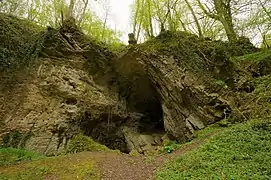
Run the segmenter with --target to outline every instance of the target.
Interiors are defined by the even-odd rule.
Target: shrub
[[[172,140],[168,141],[165,141],[164,144],[164,150],[166,153],[170,153],[180,148],[181,145],[177,142],[175,141],[170,141]]]

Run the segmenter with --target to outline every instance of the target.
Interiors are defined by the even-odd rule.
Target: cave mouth
[[[95,141],[99,143],[104,145],[113,150],[119,150],[124,153],[130,153],[131,149],[128,146],[127,142],[127,138],[123,131],[123,126],[131,127],[132,129],[136,129],[139,134],[146,134],[150,135],[155,134],[164,134],[165,132],[164,128],[163,115],[162,109],[161,105],[153,105],[149,107],[149,111],[144,114],[139,118],[131,119],[133,118],[124,118],[123,116],[106,113],[100,114],[99,118],[95,119],[92,116],[91,112],[85,112],[84,116],[80,122],[80,128],[84,135],[91,137]],[[138,112],[134,114],[139,114]]]
[[[139,132],[145,134],[152,134],[157,133],[157,134],[161,133],[165,133],[164,125],[163,112],[161,104],[156,101],[157,102],[153,102],[146,105],[146,111],[144,112],[145,116],[140,119],[138,127]]]

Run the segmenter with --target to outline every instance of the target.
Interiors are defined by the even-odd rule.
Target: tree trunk
[[[228,20],[226,19],[228,18],[221,18],[220,20],[224,28],[227,35],[227,37],[229,41],[229,42],[233,43],[237,41],[237,35],[235,31],[234,30],[232,21]]]
[[[148,9],[148,18],[149,22],[150,32],[149,33],[150,37],[153,37],[154,34],[152,22],[151,8],[151,4],[150,0],[147,0],[148,5],[147,3]]]
[[[102,38],[102,41],[104,39],[106,26],[109,13],[109,9],[106,9],[106,13],[105,18],[103,24]]]
[[[223,26],[225,31],[226,31],[227,37],[230,43],[235,43],[237,40],[237,35],[235,31],[234,30],[234,26],[232,20],[231,6],[230,5],[231,0],[213,0],[216,12],[217,13],[212,13],[207,10],[200,1],[201,0],[197,0],[199,6],[206,15],[211,18],[215,20],[217,20],[221,22]]]
[[[228,39],[231,42],[229,43],[233,43],[237,41],[237,35],[235,31],[234,32],[234,28],[232,20],[232,16],[230,4],[231,0],[224,0],[226,2],[223,2],[223,0],[215,0],[214,1],[215,8],[217,12],[218,19],[222,24],[226,32]]]
[[[85,14],[88,4],[88,0],[83,0],[84,2],[84,6],[83,13],[82,13],[78,23],[79,26],[79,28],[84,18]]]
[[[74,17],[73,16],[74,8],[76,0],[70,0],[70,3],[66,18],[67,19]]]
[[[198,31],[199,38],[203,38],[203,35],[200,24],[196,15],[189,1],[187,0],[185,0],[186,3],[188,7],[191,12],[197,27]]]

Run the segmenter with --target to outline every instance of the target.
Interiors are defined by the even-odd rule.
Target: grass
[[[168,179],[172,180],[195,179],[234,179],[238,180],[247,179],[271,179],[271,120],[255,120],[250,122],[233,126],[222,131],[211,138],[203,145],[198,149],[188,153],[174,160],[165,166],[166,167],[157,171],[156,179],[161,180]]]
[[[14,166],[4,167],[0,168],[0,179],[19,180],[34,180],[53,179],[70,180],[75,179],[96,180],[100,179],[99,171],[95,168],[95,161],[90,157],[86,155],[78,153],[80,154],[54,157],[47,157],[39,160],[21,164]]]
[[[265,58],[270,56],[271,54],[271,50],[263,50],[265,51],[261,51],[256,53],[247,54],[243,56],[238,57],[234,57],[235,60],[240,61],[244,61],[242,60],[249,61],[253,61],[257,62],[263,60],[261,59],[265,59]]]
[[[195,141],[199,141],[204,139],[209,136],[209,135],[218,131],[221,131],[223,128],[218,124],[213,124],[215,125],[211,125],[202,130],[197,131],[193,133],[194,140],[192,141],[186,142],[188,143],[181,144],[176,141],[169,140],[164,142],[163,143],[163,152],[166,153],[171,153],[183,147],[193,143]]]
[[[36,160],[43,158],[44,158],[44,156],[35,152],[28,151],[23,149],[5,148],[1,148],[0,151],[0,166],[4,166],[16,164],[22,162]]]
[[[93,180],[100,179],[99,171],[96,168],[94,159],[90,156],[85,155],[81,153],[62,156],[50,157],[46,157],[40,154],[22,149],[6,148],[2,148],[0,151],[0,180],[4,179],[13,180],[30,180],[53,179],[69,180],[72,179],[80,179]],[[107,150],[108,148],[95,142],[87,137],[82,135],[78,135],[72,140],[72,144],[69,144],[71,152],[77,152],[85,150]]]

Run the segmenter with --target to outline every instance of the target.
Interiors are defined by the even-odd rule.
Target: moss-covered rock
[[[240,65],[242,67],[252,74],[253,77],[257,77],[266,75],[271,74],[271,50],[266,50],[259,52],[255,53],[247,54],[243,56],[233,58],[233,62],[234,61]]]
[[[6,146],[17,147],[18,145],[27,149],[50,155],[64,152],[68,141],[75,135],[81,132],[90,136],[96,140],[107,145],[114,149],[120,147],[116,145],[109,145],[114,143],[116,138],[120,139],[118,144],[125,145],[125,141],[121,139],[121,135],[116,135],[118,131],[118,126],[131,118],[124,105],[119,99],[117,92],[113,90],[114,76],[110,62],[115,56],[102,45],[84,35],[79,29],[68,22],[62,27],[55,29],[49,28],[40,34],[30,22],[6,15],[1,14],[0,18],[1,28],[1,36],[0,53],[4,53],[5,57],[4,60],[14,59],[14,63],[19,62],[26,66],[25,59],[29,64],[28,68],[8,68],[10,73],[0,72],[0,138],[6,140]],[[29,132],[31,136],[23,141],[12,135],[12,132]],[[35,61],[30,61],[30,59],[35,59]],[[9,62],[13,65],[13,60]],[[1,57],[0,61],[3,62]]]
[[[153,95],[146,98],[146,94],[143,92],[135,97],[140,101],[140,95],[146,99],[156,99],[160,104],[162,114],[162,118],[164,122],[164,127],[170,138],[180,141],[186,141],[192,138],[192,133],[196,130],[204,128],[209,124],[214,123],[227,117],[231,112],[235,111],[234,92],[243,84],[247,81],[246,74],[235,64],[229,60],[229,56],[222,42],[216,42],[203,40],[194,35],[183,32],[163,32],[158,36],[140,45],[136,45],[127,50],[118,60],[122,63],[119,71],[128,76],[136,77],[140,76],[148,80],[142,81],[135,80],[127,85],[131,89],[138,87],[151,87],[144,91]]]
[[[24,67],[30,64],[33,58],[37,57],[41,49],[42,39],[41,37],[42,35],[41,31],[45,29],[27,20],[19,19],[15,17],[0,13],[0,37],[1,41],[0,48],[0,72],[7,71],[13,71],[19,68]]]
[[[4,135],[2,140],[2,144],[1,142],[0,146],[5,147],[19,148],[23,148],[25,146],[25,142],[30,138],[31,134],[30,132],[20,132],[16,130],[15,131],[11,131]]]
[[[107,147],[96,142],[90,137],[79,134],[72,138],[68,144],[67,151],[67,153],[74,153],[86,151],[108,151],[109,149]]]

